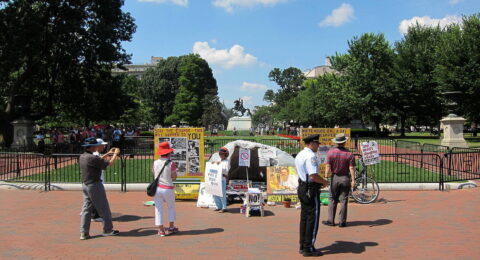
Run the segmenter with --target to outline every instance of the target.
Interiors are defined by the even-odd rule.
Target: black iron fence
[[[377,141],[381,156],[381,163],[370,167],[369,172],[374,173],[374,178],[381,183],[411,183],[415,182],[430,183],[439,183],[442,187],[444,182],[480,179],[480,149],[464,148],[449,148],[444,146],[389,139],[353,138],[349,148],[356,153],[360,153],[360,143],[368,141]],[[31,152],[21,149],[1,149],[0,154],[0,180],[7,181],[45,183],[45,190],[49,189],[51,183],[80,183],[80,172],[78,164],[79,154],[59,153],[46,154]],[[113,167],[108,167],[104,174],[105,182],[121,184],[122,190],[126,190],[126,183],[147,183],[151,181],[151,169],[153,162],[153,138],[136,138],[134,142],[124,146],[122,150],[123,154]],[[300,141],[291,139],[255,139],[243,138],[246,140],[276,147],[291,154],[296,154],[302,149]],[[237,139],[212,139],[205,139],[205,153],[206,160],[221,147]]]

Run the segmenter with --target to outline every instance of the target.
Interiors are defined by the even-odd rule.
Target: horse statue
[[[243,117],[246,112],[248,116],[251,116],[251,111],[243,106],[243,101],[240,97],[239,99],[234,101],[235,106],[234,107],[232,110],[242,114],[240,115]],[[239,115],[237,113],[235,114]]]

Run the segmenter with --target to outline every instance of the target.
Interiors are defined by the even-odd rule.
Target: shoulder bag
[[[163,172],[164,168],[170,163],[170,160],[167,160],[163,166],[160,172],[156,178],[148,185],[147,190],[147,195],[151,197],[155,196],[157,187],[158,181]]]

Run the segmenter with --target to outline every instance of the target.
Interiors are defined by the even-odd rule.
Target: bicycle
[[[355,183],[356,183],[355,187],[352,187],[351,194],[355,201],[361,204],[369,204],[375,202],[378,198],[380,192],[378,183],[375,180],[372,172],[371,177],[368,176],[368,170],[367,166],[363,163],[363,158],[360,158],[360,162],[362,166],[361,171],[355,170]],[[373,169],[370,170],[373,172]]]

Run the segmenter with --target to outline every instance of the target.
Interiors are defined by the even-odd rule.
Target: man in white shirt
[[[322,256],[321,252],[316,250],[314,246],[318,229],[320,210],[320,202],[319,195],[322,185],[327,186],[328,182],[318,175],[318,168],[319,164],[316,155],[319,145],[319,134],[309,136],[303,139],[306,147],[295,157],[295,163],[299,179],[299,183],[297,192],[301,205],[300,234],[300,248],[299,253],[305,256]]]

